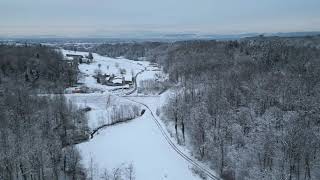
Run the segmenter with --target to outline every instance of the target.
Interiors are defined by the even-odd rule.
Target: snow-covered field
[[[98,88],[102,91],[98,93],[82,94],[66,94],[67,99],[80,107],[78,108],[90,107],[93,109],[88,112],[89,124],[90,129],[96,128],[108,119],[110,112],[109,105],[119,105],[123,104],[132,105],[137,105],[146,110],[143,116],[137,118],[131,121],[102,129],[91,139],[87,142],[76,145],[83,158],[82,163],[88,170],[94,168],[93,178],[96,180],[101,178],[102,173],[106,170],[111,172],[115,169],[130,163],[134,165],[136,180],[159,180],[163,179],[180,180],[186,180],[201,179],[199,176],[194,174],[191,169],[193,165],[180,155],[177,152],[163,135],[163,130],[159,129],[159,124],[153,119],[156,111],[164,103],[167,93],[162,94],[161,96],[139,97],[136,92],[130,96],[120,96],[125,94],[118,91],[110,91],[113,89],[107,86],[98,84],[92,76],[99,63],[102,73],[113,73],[119,75],[118,68],[124,68],[128,72],[134,72],[126,74],[133,76],[142,71],[137,78],[137,82],[148,79],[154,79],[156,73],[159,73],[159,69],[154,67],[150,66],[149,62],[141,61],[133,61],[121,58],[115,59],[101,56],[97,54],[93,54],[94,62],[90,64],[80,64],[79,69],[84,76],[80,81],[90,88]],[[77,52],[62,50],[63,54],[78,54],[86,56],[89,53],[83,52]]]
[[[88,123],[90,129],[93,130],[105,124],[109,124],[111,123],[111,119],[112,111],[116,108],[120,108],[125,105],[128,106],[132,106],[136,105],[137,107],[137,104],[124,98],[121,98],[117,96],[111,94],[107,92],[103,93],[99,93],[81,94],[67,94],[65,95],[68,101],[70,101],[74,104],[80,108],[90,107],[91,109],[87,114],[89,120]],[[124,109],[123,112],[129,114],[128,109]]]
[[[106,168],[109,172],[125,163],[126,164],[133,163],[137,180],[159,180],[163,179],[180,180],[187,180],[200,179],[199,177],[193,174],[187,162],[172,149],[162,136],[155,123],[151,120],[152,118],[150,112],[146,112],[144,116],[129,122],[106,128],[88,142],[77,145],[83,157],[83,163],[89,168],[91,161],[96,165],[95,167],[97,170],[94,175],[94,179],[98,179]]]

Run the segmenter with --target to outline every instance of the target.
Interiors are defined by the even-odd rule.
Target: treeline
[[[62,60],[62,55],[50,48],[39,46],[26,46],[22,47],[8,46],[1,45],[0,48],[0,143],[0,179],[11,180],[76,179],[82,179],[86,177],[80,163],[81,157],[73,145],[87,139],[87,121],[83,111],[77,109],[72,104],[68,104],[63,95],[39,95],[39,93],[44,93],[61,92],[62,89],[76,82],[77,70]]]
[[[8,85],[13,84],[14,86],[17,84],[26,84],[27,88],[35,90],[36,88],[39,92],[44,91],[42,92],[62,91],[65,87],[74,85],[77,81],[78,70],[76,66],[65,61],[64,62],[62,54],[51,48],[39,45],[12,46],[4,45],[0,45],[0,83]]]
[[[76,46],[71,44],[72,45],[63,45],[62,47],[65,49],[76,51],[88,51],[93,52],[110,57],[114,57],[113,58],[122,56],[128,59],[135,60],[139,60],[139,58],[148,56],[149,52],[154,49],[164,44],[165,43],[157,42],[142,42],[140,43],[107,43],[96,45],[89,47]]]
[[[264,40],[249,40],[222,42],[206,41],[181,42],[167,49],[166,57],[162,57],[162,63],[169,74],[171,81],[181,84],[175,91],[175,96],[170,99],[164,110],[166,119],[175,126],[175,136],[180,144],[191,144],[194,154],[201,160],[207,161],[225,179],[277,180],[282,179],[296,180],[301,179],[320,179],[320,105],[320,50],[314,47],[291,45],[281,40],[264,38]]]
[[[148,80],[143,80],[139,81],[139,85],[137,89],[137,92],[143,94],[147,95],[158,94],[163,92],[170,87],[169,83],[168,82],[158,81],[154,79],[146,79]]]

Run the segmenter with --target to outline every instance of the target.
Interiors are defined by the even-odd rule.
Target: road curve
[[[136,74],[134,78],[134,83],[133,81],[134,85],[134,89],[131,91],[125,94],[125,95],[129,95],[134,93],[137,89],[137,85],[138,87],[137,83],[137,79],[138,75],[139,75],[145,71],[146,70],[146,66],[144,70],[142,70]]]
[[[196,167],[205,174],[211,179],[216,180],[220,180],[222,179],[218,177],[211,173],[210,170],[207,169],[194,160],[192,159],[181,151],[174,143],[166,132],[166,131],[155,116],[151,109],[145,104],[128,98],[126,97],[131,97],[127,95],[129,95],[136,91],[137,89],[137,79],[138,75],[142,74],[146,69],[145,67],[145,69],[136,74],[135,79],[134,77],[135,83],[134,81],[135,86],[134,90],[128,93],[123,96],[122,97],[127,99],[131,101],[139,104],[143,106],[150,111],[154,121],[161,132],[162,136],[164,137],[167,142],[172,148],[174,150],[183,158],[191,164]]]

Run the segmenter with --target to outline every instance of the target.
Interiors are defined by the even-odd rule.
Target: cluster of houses
[[[90,56],[91,55],[86,56],[73,54],[66,54],[66,60],[72,61],[78,63],[85,63],[89,64],[92,63],[93,59],[92,55]]]
[[[92,77],[96,78],[97,82],[103,85],[112,86],[122,86],[127,85],[132,86],[134,81],[134,77],[128,76],[123,76],[119,77],[113,74],[102,74],[100,73]],[[90,53],[86,56],[75,54],[66,54],[66,58],[65,59],[69,65],[73,66],[78,67],[78,64],[85,63],[89,64],[93,62],[93,57],[91,53]],[[84,86],[82,87],[73,89],[72,92],[73,93],[86,93],[90,90],[86,87]]]
[[[133,85],[134,77],[130,78],[126,76],[120,77],[118,77],[113,74],[109,75],[110,74],[99,74],[94,78],[96,78],[98,83],[100,83],[104,85],[113,86],[120,86],[129,85],[129,86]]]

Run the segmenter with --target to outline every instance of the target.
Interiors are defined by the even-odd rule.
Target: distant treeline
[[[83,46],[76,46],[72,44],[70,45],[63,45],[62,47],[65,49],[79,51],[83,51],[87,52],[87,51],[96,53],[110,57],[114,57],[113,58],[122,56],[123,57],[133,60],[138,60],[139,58],[148,56],[150,52],[154,49],[167,43],[159,42],[142,42],[140,43],[121,43],[113,44],[115,43],[109,44],[102,44],[90,46],[89,47]]]
[[[87,139],[87,121],[83,111],[77,109],[71,104],[67,103],[64,97],[59,95],[39,95],[39,93],[47,93],[60,92],[66,87],[72,85],[77,81],[77,68],[64,61],[62,55],[53,49],[41,46],[20,46],[22,47],[0,45],[0,50],[0,179],[7,180],[15,180],[76,179],[86,178],[84,172],[79,162],[81,158],[73,144]]]
[[[79,45],[75,43],[76,44],[65,44],[61,46],[65,49],[80,51],[86,51],[93,52],[111,57],[118,57],[122,56],[133,60],[137,60],[141,57],[149,57],[149,60],[156,60],[151,56],[162,56],[160,57],[166,56],[168,51],[172,51],[175,48],[182,45],[185,42],[196,42],[196,40],[192,41],[188,41],[166,42],[142,42],[114,43],[90,44]],[[311,47],[320,48],[320,35],[315,36],[295,37],[279,37],[275,36],[269,37],[259,36],[239,39],[238,42],[249,41],[253,41],[257,42],[262,41],[276,41],[284,43],[287,45],[299,47]],[[214,40],[210,41],[203,40],[199,42],[214,42]],[[160,55],[159,53],[164,53]]]

